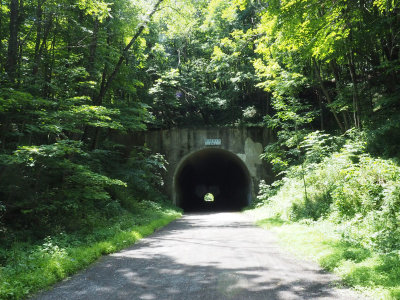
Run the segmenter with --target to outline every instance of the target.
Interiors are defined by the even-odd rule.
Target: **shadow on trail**
[[[301,299],[334,298],[331,293],[332,288],[324,282],[309,279],[326,275],[323,271],[304,269],[293,280],[283,278],[285,274],[279,266],[274,264],[249,267],[238,267],[233,265],[221,266],[221,260],[210,257],[207,261],[199,264],[195,258],[210,254],[202,252],[206,249],[210,251],[211,255],[220,248],[224,249],[235,247],[236,240],[224,243],[217,239],[200,237],[185,239],[184,232],[188,230],[199,230],[203,227],[211,227],[219,232],[249,226],[249,230],[254,227],[249,224],[233,223],[210,226],[207,221],[203,222],[195,219],[179,220],[158,231],[154,235],[123,251],[103,258],[87,270],[67,281],[60,284],[52,291],[39,295],[38,299],[194,299]],[[270,247],[274,256],[274,246],[268,245],[262,247],[255,242],[246,246],[246,251],[250,251],[251,255],[257,255],[264,252]],[[188,251],[192,251],[193,260],[180,257],[187,256]],[[234,250],[230,249],[227,255],[233,255]],[[266,281],[265,273],[272,274]],[[175,244],[180,246],[173,248]]]
[[[304,280],[295,281],[288,284],[282,284],[278,277],[267,282],[263,281],[256,283],[260,269],[222,269],[216,266],[193,266],[180,264],[163,255],[158,255],[150,259],[122,257],[110,257],[100,266],[95,266],[89,274],[83,275],[82,282],[72,281],[66,282],[63,286],[59,286],[57,299],[286,299],[291,298],[295,295],[303,299],[322,298],[332,296],[328,288],[321,283]],[[113,273],[114,280],[110,280],[102,275]],[[44,296],[37,299],[56,299],[51,296]],[[248,282],[253,282],[249,286]]]

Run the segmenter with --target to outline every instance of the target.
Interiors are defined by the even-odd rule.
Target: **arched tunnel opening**
[[[186,212],[201,211],[238,211],[250,204],[251,196],[251,180],[249,172],[246,166],[240,158],[235,154],[225,150],[214,148],[207,148],[191,154],[182,160],[175,173],[174,180],[175,203]]]

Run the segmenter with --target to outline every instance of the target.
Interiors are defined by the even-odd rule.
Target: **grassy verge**
[[[256,224],[264,228],[276,232],[282,246],[302,258],[310,259],[318,262],[323,268],[332,272],[340,276],[345,284],[371,296],[375,299],[400,299],[400,257],[398,253],[385,254],[379,253],[366,249],[359,245],[343,241],[334,224],[327,221],[312,222],[308,221],[293,223],[288,222],[276,217],[270,218],[263,218],[262,208],[259,212],[256,210],[246,212],[256,220]]]
[[[1,258],[0,265],[0,299],[20,299],[46,288],[66,277],[86,267],[103,255],[115,252],[132,244],[141,238],[150,234],[155,230],[166,225],[173,220],[181,216],[180,212],[173,208],[150,202],[139,203],[134,213],[125,212],[117,219],[103,221],[105,226],[97,228],[92,233],[68,234],[61,234],[52,237],[48,237],[43,241],[34,245],[25,243],[15,243],[11,249],[0,249]]]

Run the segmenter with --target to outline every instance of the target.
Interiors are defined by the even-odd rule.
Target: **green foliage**
[[[128,184],[128,188],[122,193],[128,193],[132,197],[138,199],[153,199],[154,201],[161,200],[166,200],[161,191],[164,185],[162,173],[166,171],[166,165],[168,164],[164,157],[160,154],[151,154],[149,149],[135,148],[130,154],[130,159],[122,165],[116,173]]]
[[[69,234],[84,227],[89,231],[103,218],[111,218],[147,199],[161,200],[162,176],[167,162],[159,155],[153,155],[143,146],[127,154],[124,148],[111,140],[114,134],[142,130],[148,127],[165,128],[177,126],[268,126],[277,136],[261,156],[271,163],[280,180],[273,184],[260,186],[259,205],[270,207],[270,213],[288,220],[317,220],[325,217],[342,226],[343,239],[367,248],[389,252],[399,246],[397,212],[399,207],[398,166],[394,161],[372,157],[398,157],[400,113],[399,98],[400,59],[399,0],[345,1],[293,0],[269,1],[235,0],[162,1],[154,15],[146,19],[157,1],[116,0],[111,3],[99,0],[59,1],[26,1],[14,8],[11,1],[0,3],[0,241],[8,246],[16,240],[43,238],[49,234],[65,231]],[[54,254],[63,257],[63,253],[55,248]],[[338,131],[345,135],[335,137]],[[354,127],[365,131],[349,130]]]
[[[86,15],[90,15],[95,16],[102,20],[108,16],[109,16],[109,13],[111,4],[109,3],[97,0],[95,1],[91,0],[79,0],[78,3],[78,7],[83,10],[85,11]]]
[[[91,218],[95,217],[96,211],[101,211],[101,207],[112,201],[111,195],[106,190],[113,186],[126,186],[126,183],[92,171],[84,161],[90,159],[90,155],[82,150],[82,143],[74,141],[64,140],[51,145],[31,146],[22,146],[11,155],[4,155],[2,163],[5,170],[2,176],[1,185],[2,189],[1,193],[6,209],[5,219],[15,228],[22,228],[26,226],[37,234],[44,234],[54,228],[62,228],[66,230],[77,229],[81,227],[92,227]]]
[[[77,234],[60,233],[56,235],[48,236],[34,244],[25,243],[16,243],[9,249],[0,248],[0,299],[21,299],[47,287],[87,266],[102,255],[112,253],[128,246],[180,216],[180,212],[165,204],[158,204],[148,201],[144,201],[135,206],[131,212],[125,211],[118,216],[111,219],[103,219],[93,231]]]
[[[353,126],[360,127],[360,118],[363,122],[363,125],[372,129],[385,125],[376,120],[383,118],[387,122],[386,113],[397,117],[400,107],[389,100],[394,96],[398,98],[398,66],[399,48],[394,49],[389,45],[398,44],[399,38],[391,29],[398,26],[399,1],[336,1],[322,4],[316,0],[299,1],[287,0],[284,1],[269,1],[268,6],[260,11],[261,18],[255,31],[259,34],[255,42],[257,46],[256,52],[262,57],[253,60],[257,75],[262,79],[260,86],[274,95],[281,95],[283,90],[299,89],[299,79],[308,83],[298,90],[310,99],[314,99],[313,110],[318,110],[321,117],[321,129],[330,128],[339,129],[343,132]],[[395,50],[391,55],[389,49]],[[328,116],[325,111],[333,113]],[[245,5],[250,6],[251,0]],[[368,66],[368,71],[362,67]]]
[[[211,193],[207,193],[206,195],[205,193],[204,200],[204,201],[209,202],[213,202],[214,200],[214,195]]]
[[[302,79],[295,79],[291,82],[286,80],[277,79],[274,74],[270,82],[264,83],[269,85],[268,89],[271,89],[270,84],[274,86],[272,105],[276,112],[274,116],[266,116],[265,120],[268,127],[277,132],[277,138],[276,142],[269,144],[265,149],[264,153],[261,157],[269,161],[273,166],[276,171],[282,171],[290,165],[300,162],[300,142],[308,132],[306,126],[313,121],[314,113],[309,111],[309,106],[304,99],[298,98],[298,92],[295,85],[302,86],[304,83]]]
[[[394,115],[389,118],[383,118],[379,121],[380,125],[370,129],[367,133],[368,144],[367,146],[369,152],[378,155],[382,155],[386,157],[394,157],[400,159],[399,151],[398,150],[398,146],[400,143],[400,138],[398,133],[400,129],[400,115]]]
[[[161,14],[154,25],[154,30],[161,38],[154,41],[150,54],[149,71],[154,77],[153,84],[149,94],[153,96],[148,102],[157,121],[156,125],[160,127],[206,125],[252,125],[261,123],[265,108],[264,98],[265,94],[255,86],[258,81],[251,62],[254,56],[254,38],[255,34],[250,25],[257,19],[257,7],[243,7],[242,11],[236,1],[181,1],[170,3],[165,9],[165,13]]]
[[[2,100],[0,106],[0,118],[2,122],[1,127],[3,132],[2,137],[3,148],[14,148],[17,144],[51,141],[57,140],[61,138],[66,139],[75,137],[77,133],[81,135],[87,126],[119,130],[125,130],[124,124],[128,128],[134,127],[127,122],[125,123],[120,110],[100,106],[86,105],[90,100],[86,97],[76,97],[65,99],[59,101],[43,99],[39,97],[35,97],[30,93],[15,91],[11,89],[0,89],[0,96]],[[142,113],[143,117],[129,120],[130,123],[136,122],[136,129],[140,128],[140,123],[146,118],[146,110],[136,111]]]
[[[274,231],[277,235],[281,244],[296,255],[300,257],[315,260],[325,269],[335,273],[340,276],[344,284],[353,287],[371,297],[375,299],[399,299],[400,281],[400,257],[398,253],[380,253],[342,239],[341,235],[337,231],[336,226],[329,222],[315,222],[308,220],[296,223],[285,221],[278,217],[264,219],[265,213],[261,208],[246,212],[257,220],[257,224],[262,227]]]
[[[274,181],[271,185],[267,184],[264,180],[261,180],[259,184],[259,191],[255,202],[254,202],[256,207],[259,207],[268,204],[270,198],[275,195],[279,188],[279,187],[282,183],[282,181],[278,180]]]
[[[333,152],[338,150],[340,142],[340,138],[335,137],[325,133],[319,131],[315,131],[304,137],[303,141],[301,141],[300,146],[305,153],[305,160],[306,164],[320,163],[322,160]]]
[[[93,128],[109,129],[124,131],[132,129],[140,130],[145,127],[143,123],[148,117],[146,106],[138,104],[122,109],[90,105],[90,98],[83,96],[57,100],[47,100],[25,92],[16,91],[12,89],[0,89],[1,100],[0,109],[2,153],[0,154],[1,202],[0,239],[9,245],[16,236],[36,238],[62,230],[70,232],[84,228],[88,231],[96,225],[97,219],[117,215],[121,208],[116,190],[128,190],[131,194],[130,202],[150,197],[154,199],[159,198],[159,193],[152,187],[161,182],[158,168],[162,169],[164,161],[157,156],[151,157],[149,151],[136,151],[125,169],[131,167],[139,175],[135,177],[128,177],[122,172],[123,168],[118,171],[103,166],[113,161],[122,165],[120,149],[116,148],[112,143],[103,150],[90,150],[85,139]],[[123,200],[125,195],[120,195]]]
[[[282,185],[278,191],[272,192],[269,187],[261,186],[261,193],[259,197],[267,207],[270,207],[271,216],[279,216],[287,220],[297,221],[304,219],[310,219],[314,220],[327,219],[337,224],[344,240],[354,244],[359,244],[366,248],[386,252],[396,251],[400,244],[399,220],[400,198],[399,186],[400,168],[394,161],[374,158],[365,153],[365,144],[361,135],[350,131],[347,135],[353,137],[343,144],[340,140],[325,134],[311,133],[302,144],[305,151],[305,167],[307,171],[306,181],[308,192],[308,198],[302,197],[302,180],[300,166],[295,166],[287,171]],[[339,151],[333,152],[337,147],[341,147]]]

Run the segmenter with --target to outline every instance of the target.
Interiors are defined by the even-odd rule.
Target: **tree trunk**
[[[142,33],[145,27],[152,18],[152,17],[157,10],[159,6],[163,0],[158,0],[153,9],[149,15],[145,24],[141,25],[136,33],[129,42],[123,50],[118,61],[114,67],[113,71],[111,73],[107,79],[106,72],[106,66],[103,72],[103,76],[98,97],[94,101],[94,105],[102,105],[104,98],[110,87],[113,81],[118,73],[123,62],[128,56],[128,52],[134,43]],[[100,128],[97,127],[92,141],[91,148],[93,150],[97,148],[98,142],[100,135]]]
[[[37,14],[36,12],[37,20],[37,34],[35,43],[34,62],[32,69],[32,74],[34,75],[38,74],[40,62],[44,49],[47,44],[47,40],[51,30],[53,23],[53,14],[49,15],[45,23],[44,33],[43,30],[43,13],[42,6],[44,2],[38,3]]]
[[[97,127],[93,130],[93,128],[87,125],[88,126],[85,126],[82,138],[82,142],[83,141],[87,140],[90,136],[93,136],[93,138],[91,142],[91,149],[95,149],[97,148],[98,140],[100,136],[100,129],[101,128]],[[108,70],[108,66],[107,61],[104,65],[100,84],[100,90],[104,89],[106,83]],[[106,42],[108,47],[111,47],[111,34],[110,29],[107,25],[107,32],[106,30],[107,35]],[[106,61],[108,57],[106,54]],[[94,133],[92,134],[92,130]],[[100,105],[102,104],[103,100]]]
[[[0,14],[0,30],[4,27],[3,26],[3,20],[1,12]],[[2,60],[0,56],[0,72],[2,72],[2,69],[4,65]],[[0,0],[0,12],[4,11],[3,10],[3,5],[2,0]],[[4,52],[3,51],[3,43],[0,42],[0,53]],[[0,36],[0,40],[3,40],[3,33],[0,31]]]
[[[335,78],[335,82],[336,90],[337,94],[339,94],[342,87],[342,84],[341,84],[339,72],[337,64],[335,60],[331,60],[329,64],[331,68]],[[346,130],[350,128],[348,121],[346,117],[346,113],[345,111],[341,111],[341,115],[343,119],[345,131]]]
[[[53,38],[51,42],[51,46],[50,50],[51,54],[51,58],[47,50],[47,47],[44,47],[43,50],[45,54],[45,59],[46,63],[44,67],[45,68],[44,77],[45,85],[43,89],[43,96],[47,98],[51,95],[52,91],[50,88],[51,84],[54,65],[55,57],[56,34],[56,31],[54,31],[53,36]],[[44,40],[43,40],[42,45],[47,45],[43,43],[46,41]]]
[[[319,66],[318,66],[316,61],[313,57],[313,63],[315,71],[316,76],[320,86],[321,90],[325,97],[328,103],[330,104],[333,102],[330,96],[328,91],[324,85],[322,79],[320,72]],[[332,112],[337,123],[342,133],[343,132],[344,134],[345,130],[345,129],[343,125],[339,119],[337,113],[333,111]]]
[[[320,112],[320,128],[322,132],[324,129],[324,120],[323,111],[322,98],[320,94],[320,91],[317,87],[316,89],[316,93],[318,101]]]
[[[36,75],[38,71],[39,67],[40,56],[39,55],[39,50],[41,42],[42,24],[42,19],[43,13],[42,6],[42,2],[43,1],[39,0],[38,5],[36,11],[36,34],[35,47],[33,63],[32,71],[32,75]]]
[[[19,0],[10,0],[10,16],[9,31],[8,50],[6,66],[6,70],[11,83],[15,83],[18,55],[18,42],[19,20]]]
[[[356,128],[361,128],[360,117],[360,106],[358,94],[359,94],[356,76],[356,72],[354,62],[352,51],[350,49],[348,57],[349,67],[350,74],[353,86],[353,112],[354,124]]]
[[[97,46],[98,42],[99,22],[98,18],[96,18],[94,22],[92,40],[91,38],[91,43],[89,47],[89,51],[88,64],[87,70],[92,80],[95,80],[95,62]]]
[[[400,47],[396,45],[396,41],[392,41],[394,40],[391,36],[387,35],[387,36],[382,43],[382,49],[388,62],[392,64],[399,59],[399,53]],[[397,79],[397,75],[395,70],[391,70],[388,74],[387,81],[387,85],[388,91],[392,93],[396,90],[398,80]]]

